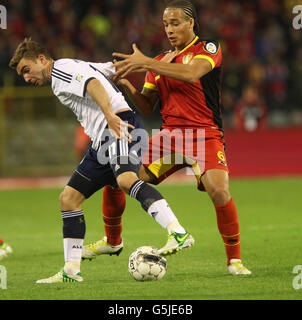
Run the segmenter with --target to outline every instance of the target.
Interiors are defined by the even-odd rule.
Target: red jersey
[[[205,128],[212,127],[222,130],[221,105],[221,88],[222,66],[222,55],[219,43],[215,41],[201,41],[197,36],[188,46],[178,53],[171,63],[179,63],[188,64],[193,59],[207,59],[211,64],[212,70],[193,84],[186,82],[173,79],[162,75],[157,75],[154,71],[149,71],[146,76],[144,87],[158,91],[159,96],[161,103],[161,113],[163,121],[162,128],[173,128],[177,127],[190,128]],[[160,61],[166,53],[154,58]]]

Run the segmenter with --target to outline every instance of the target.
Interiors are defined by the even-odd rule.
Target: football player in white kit
[[[137,140],[144,140],[144,132],[136,116],[127,103],[122,94],[108,77],[115,72],[110,63],[94,63],[71,59],[62,59],[54,61],[44,47],[29,38],[25,38],[23,42],[19,44],[9,64],[28,83],[39,87],[50,84],[54,94],[58,97],[61,103],[72,110],[92,141],[92,146],[73,174],[60,196],[60,205],[63,222],[63,239],[65,264],[61,271],[49,278],[38,280],[37,283],[76,282],[83,281],[80,268],[82,249],[86,229],[82,203],[94,193],[106,185],[120,188],[132,197],[138,200],[145,211],[158,223],[170,233],[175,233],[179,235],[175,242],[175,246],[170,250],[177,251],[194,245],[194,239],[180,224],[164,198],[158,191],[143,181],[139,179],[138,175],[141,163],[142,142]],[[139,148],[135,147],[139,144]]]

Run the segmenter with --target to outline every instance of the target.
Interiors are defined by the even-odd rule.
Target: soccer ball
[[[143,246],[138,248],[130,255],[128,263],[128,269],[133,278],[138,281],[146,281],[159,280],[165,275],[167,266],[167,262],[165,258],[159,256],[157,248],[152,246]]]

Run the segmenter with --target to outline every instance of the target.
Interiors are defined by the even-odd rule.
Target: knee
[[[84,200],[84,196],[76,190],[71,188],[65,188],[61,193],[59,197],[60,205],[62,210],[78,210]]]
[[[125,193],[129,194],[130,187],[126,179],[121,178],[119,179],[118,180],[118,184],[119,188],[125,192]]]
[[[73,200],[72,202],[72,198],[71,194],[64,189],[61,193],[59,197],[60,204],[61,208],[71,207]]]
[[[217,186],[210,191],[208,192],[210,197],[214,204],[215,205],[223,205],[228,202],[231,198],[230,191],[229,193],[229,188],[222,186]]]
[[[130,189],[133,184],[139,179],[137,175],[133,172],[125,172],[117,177],[117,181],[119,188],[125,192],[125,193],[129,194]]]

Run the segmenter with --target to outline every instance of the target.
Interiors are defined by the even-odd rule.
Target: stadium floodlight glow
[[[294,29],[297,30],[302,29],[302,5],[296,5],[295,7],[294,5],[292,12],[293,14],[297,14],[293,20],[293,22],[292,24]]]
[[[7,29],[7,11],[5,6],[1,5],[0,6],[0,28],[3,29]]]

